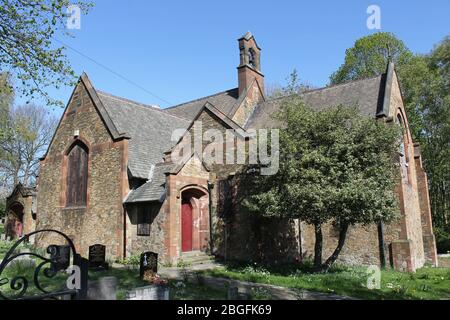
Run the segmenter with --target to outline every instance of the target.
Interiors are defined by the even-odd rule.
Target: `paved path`
[[[215,263],[207,264],[183,268],[160,268],[158,274],[166,278],[195,283],[201,283],[207,286],[221,290],[225,288],[236,288],[239,296],[247,296],[256,290],[263,290],[264,293],[268,293],[273,300],[355,300],[353,298],[331,294],[308,291],[309,290],[293,289],[279,286],[242,281],[216,277],[201,275],[195,271],[206,270],[216,268],[222,266]]]

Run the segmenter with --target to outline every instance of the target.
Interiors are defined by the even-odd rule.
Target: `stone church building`
[[[96,89],[86,74],[82,75],[73,91],[47,152],[41,160],[38,183],[36,229],[50,228],[63,231],[73,239],[78,251],[86,257],[91,244],[104,244],[110,259],[123,258],[146,251],[157,251],[162,261],[176,263],[193,252],[200,252],[227,260],[259,260],[277,262],[293,262],[313,255],[314,240],[313,228],[300,221],[269,220],[250,216],[240,211],[235,203],[236,190],[230,182],[241,166],[203,163],[195,152],[180,163],[173,161],[171,152],[178,143],[171,138],[174,130],[181,129],[192,132],[194,121],[201,121],[204,129],[216,129],[223,132],[227,129],[251,129],[270,128],[272,124],[270,116],[281,106],[282,98],[270,99],[264,95],[264,79],[260,59],[261,50],[250,32],[238,40],[240,63],[237,68],[238,84],[235,88],[164,109],[125,99]],[[413,270],[427,263],[437,265],[435,242],[432,227],[426,175],[423,169],[419,145],[412,141],[398,81],[394,66],[390,63],[384,75],[309,91],[302,94],[305,104],[316,109],[337,105],[358,105],[362,114],[380,121],[394,121],[405,128],[403,148],[399,155],[402,175],[397,190],[401,212],[399,220],[387,226],[351,227],[340,258],[343,262],[357,264],[380,264],[383,254],[389,264],[398,269]],[[324,230],[324,256],[330,254],[337,241],[338,233],[331,225]],[[38,246],[48,245],[57,240],[47,236],[38,236],[35,241]],[[253,138],[240,136],[243,141]]]

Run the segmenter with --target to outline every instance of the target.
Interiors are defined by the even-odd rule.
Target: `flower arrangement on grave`
[[[155,273],[151,270],[146,270],[144,273],[144,275],[143,280],[152,284],[159,285],[165,285],[167,284],[167,280],[163,279],[157,274]]]

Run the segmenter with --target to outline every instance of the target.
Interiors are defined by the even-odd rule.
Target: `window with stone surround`
[[[66,207],[82,207],[86,206],[87,198],[88,169],[88,163],[89,155],[88,148],[84,144],[78,141],[72,146],[67,156],[68,157],[67,166],[67,174],[66,197]]]
[[[141,204],[136,207],[137,213],[137,235],[140,236],[150,236],[151,225],[158,209],[158,207],[147,204]]]
[[[401,126],[402,130],[402,139],[400,144],[399,157],[399,162],[401,173],[402,180],[409,181],[409,176],[407,152],[407,136],[406,129],[403,122],[402,118],[400,114],[398,114],[397,117],[397,123]]]

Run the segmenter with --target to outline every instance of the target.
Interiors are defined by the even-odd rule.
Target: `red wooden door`
[[[188,203],[182,203],[182,251],[184,252],[188,251],[192,251],[192,208],[190,204]]]

